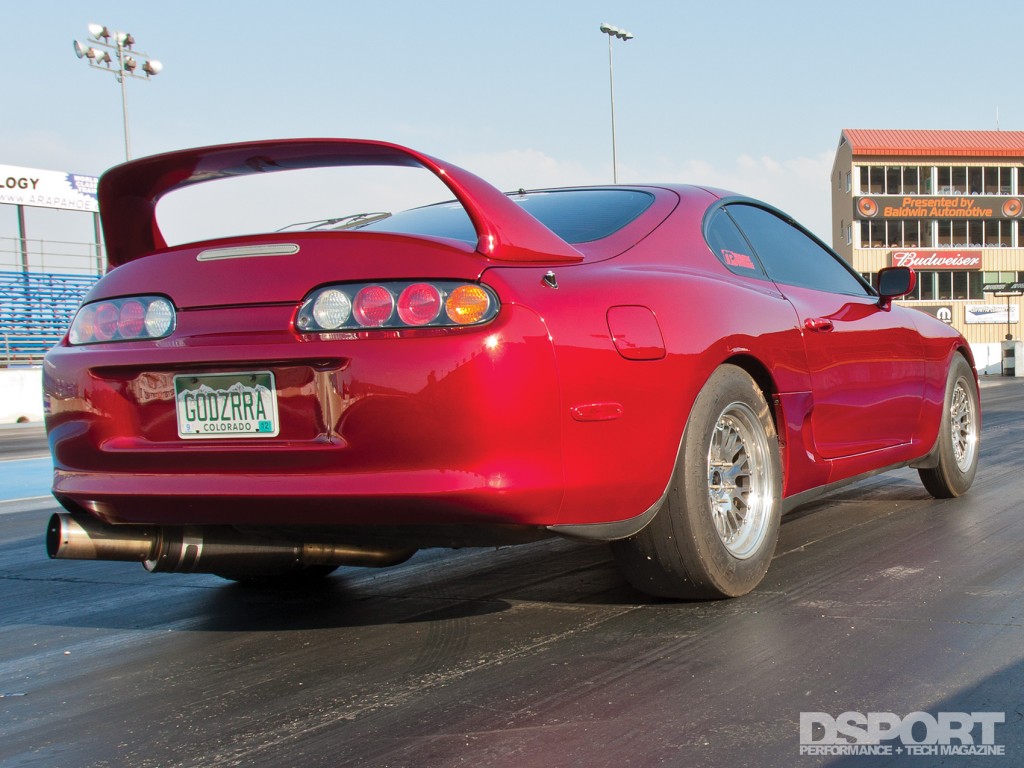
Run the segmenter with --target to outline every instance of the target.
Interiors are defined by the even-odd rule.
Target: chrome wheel
[[[981,419],[980,401],[974,371],[967,359],[958,353],[951,363],[948,373],[942,409],[936,414],[939,421],[938,436],[932,452],[925,458],[930,466],[926,465],[919,468],[919,474],[926,489],[935,498],[955,498],[965,493],[971,486],[975,477],[979,458]]]
[[[745,559],[757,552],[769,530],[772,514],[772,501],[774,497],[773,476],[769,464],[769,443],[760,419],[747,404],[734,401],[726,407],[717,420],[711,439],[707,458],[708,498],[716,531],[726,549],[736,558]]]
[[[958,468],[963,472],[969,470],[974,463],[978,442],[977,438],[978,422],[975,406],[975,401],[971,394],[967,383],[961,378],[956,383],[950,406],[950,419],[953,455]]]
[[[673,473],[664,498],[653,519],[635,535],[612,542],[612,550],[622,572],[636,589],[662,597],[693,599],[717,599],[747,594],[761,582],[773,558],[780,523],[782,476],[781,457],[774,421],[762,389],[746,371],[732,364],[723,364],[713,371],[695,399],[686,424]]]

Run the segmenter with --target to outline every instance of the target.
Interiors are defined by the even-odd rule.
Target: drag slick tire
[[[684,432],[681,448],[665,500],[652,521],[635,536],[611,543],[615,558],[626,579],[638,590],[656,596],[681,599],[712,599],[741,596],[755,588],[765,576],[776,546],[781,510],[781,464],[776,430],[768,404],[754,380],[742,368],[726,364],[716,369],[697,396]]]
[[[927,491],[935,498],[955,498],[966,492],[972,484],[976,473],[979,453],[980,425],[980,404],[978,390],[974,373],[965,358],[957,353],[952,362],[948,375],[937,446],[938,462],[936,467],[919,469],[919,476]]]

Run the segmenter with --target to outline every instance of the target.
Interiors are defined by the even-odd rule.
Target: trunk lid
[[[305,232],[254,236],[194,244],[162,250],[112,269],[86,296],[86,301],[132,295],[165,294],[179,309],[272,304],[298,304],[313,288],[330,283],[407,279],[447,279],[476,281],[491,262],[465,243],[383,233],[337,232]]]

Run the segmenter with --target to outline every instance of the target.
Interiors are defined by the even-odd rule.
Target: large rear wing
[[[178,188],[218,179],[271,172],[342,166],[393,166],[422,167],[432,172],[449,188],[468,213],[477,234],[477,253],[492,260],[515,262],[579,262],[583,255],[494,187],[465,170],[396,144],[354,139],[287,139],[205,147],[172,152],[131,161],[108,170],[100,179],[98,193],[109,266],[114,267],[167,246],[156,220],[155,209],[161,197]]]

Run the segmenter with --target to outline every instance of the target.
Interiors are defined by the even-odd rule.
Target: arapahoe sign
[[[0,165],[0,204],[7,204],[93,212],[98,212],[97,177],[64,172],[5,165]]]

